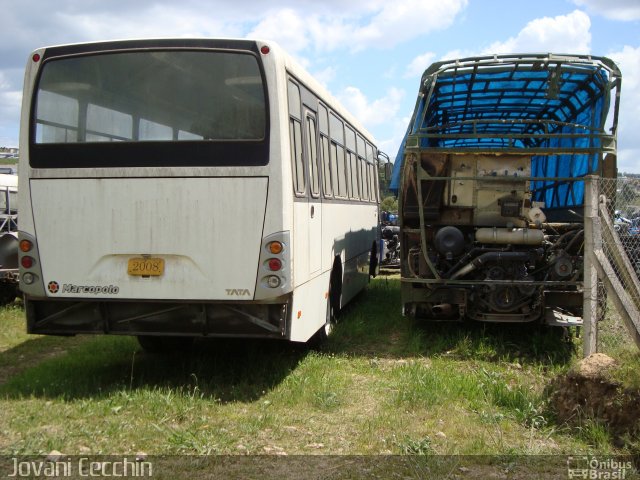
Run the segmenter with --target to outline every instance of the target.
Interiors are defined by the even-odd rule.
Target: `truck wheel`
[[[14,301],[17,296],[17,288],[15,285],[7,284],[0,284],[0,305],[6,305]]]

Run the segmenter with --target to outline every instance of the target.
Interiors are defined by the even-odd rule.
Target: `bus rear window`
[[[107,53],[52,59],[43,65],[37,88],[33,117],[32,142],[38,145],[54,144],[112,142],[181,142],[233,140],[238,141],[264,140],[266,133],[266,104],[264,82],[257,58],[251,53],[235,52],[174,50]]]

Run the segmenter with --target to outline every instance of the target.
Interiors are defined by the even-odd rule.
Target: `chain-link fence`
[[[640,309],[640,283],[638,279],[640,275],[640,178],[629,178],[621,177],[617,179],[599,178],[592,183],[594,196],[597,200],[597,216],[594,231],[594,256],[600,264],[597,294],[598,311],[597,316],[599,333],[597,351],[609,351],[620,346],[620,342],[633,343],[634,333],[629,331],[640,324],[640,318],[636,318]]]

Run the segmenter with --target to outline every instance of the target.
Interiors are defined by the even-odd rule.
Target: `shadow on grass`
[[[66,353],[68,349],[74,347],[84,340],[80,337],[48,337],[34,336],[6,350],[0,352],[0,386],[13,376],[43,361]]]
[[[383,277],[375,281],[356,303],[344,312],[327,348],[332,353],[349,355],[400,358],[416,356],[432,357],[444,355],[466,360],[501,361],[548,365],[562,365],[571,361],[577,346],[573,337],[576,332],[534,324],[505,324],[474,322],[431,322],[401,316],[400,279]]]
[[[63,398],[68,399],[105,397],[116,391],[146,389],[197,391],[199,395],[221,402],[250,401],[257,399],[276,386],[293,370],[306,354],[307,350],[296,345],[283,342],[240,339],[198,339],[190,351],[180,354],[154,355],[143,352],[134,337],[110,336],[100,336],[89,339],[52,358],[45,358],[38,363],[10,377],[0,388],[0,396],[19,398],[30,396],[45,398]],[[26,343],[39,342],[45,339],[37,339]],[[27,350],[32,350],[35,345],[30,345]]]
[[[198,339],[190,353],[178,355],[152,355],[142,352],[135,338],[115,336],[64,338],[46,337],[28,341],[0,354],[0,365],[6,365],[11,373],[0,387],[0,395],[15,398],[30,396],[50,398],[101,398],[115,391],[146,389],[182,389],[186,391],[198,391],[200,395],[222,402],[253,401],[279,385],[308,354],[308,347],[286,342],[239,339]],[[376,280],[342,313],[340,321],[323,350],[334,354],[373,358],[400,358],[448,356],[454,359],[492,361],[517,361],[524,364],[561,365],[570,361],[576,345],[566,340],[553,329],[530,325],[433,323],[416,321],[402,316],[400,310],[399,280],[382,277]]]

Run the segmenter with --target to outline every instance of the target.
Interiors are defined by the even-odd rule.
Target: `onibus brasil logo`
[[[627,477],[627,473],[631,473],[633,466],[632,462],[625,459],[615,458],[609,458],[603,459],[595,457],[581,456],[583,457],[568,457],[567,463],[568,471],[568,479],[608,480],[625,480]]]

